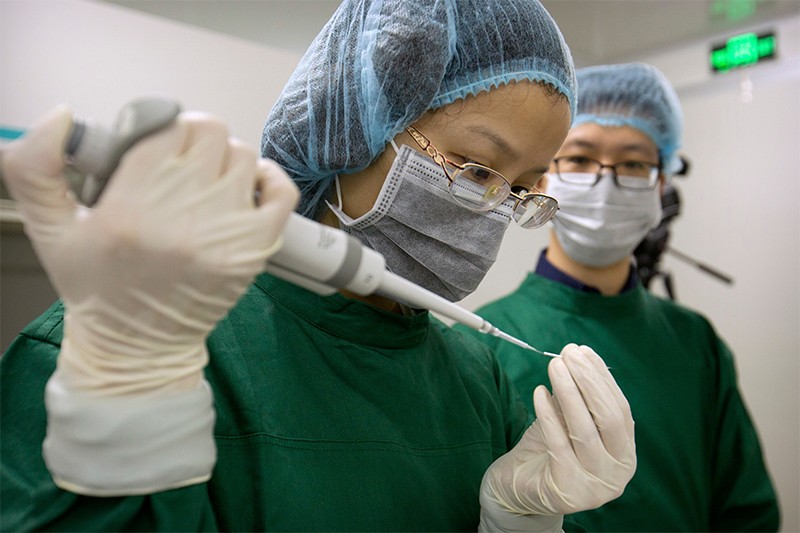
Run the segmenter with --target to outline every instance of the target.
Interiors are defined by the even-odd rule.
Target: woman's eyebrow
[[[488,139],[500,149],[506,153],[510,157],[519,159],[520,155],[518,151],[511,147],[510,143],[496,132],[481,125],[475,125],[464,128],[467,130],[480,135]],[[543,174],[549,171],[549,167],[541,167],[539,168],[532,169],[532,172],[539,174]]]
[[[519,153],[511,147],[510,143],[497,133],[481,125],[474,125],[466,127],[466,129],[472,132],[487,138],[500,149],[505,152],[510,156],[514,158],[519,158]]]

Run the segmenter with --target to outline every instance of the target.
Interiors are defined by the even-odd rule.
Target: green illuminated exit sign
[[[724,72],[732,69],[754,65],[759,62],[776,56],[776,38],[774,33],[758,34],[752,32],[733,36],[721,45],[715,45],[710,54],[710,62],[713,72]]]

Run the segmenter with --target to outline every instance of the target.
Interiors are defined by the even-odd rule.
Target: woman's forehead
[[[566,133],[570,123],[569,105],[566,98],[536,83],[524,81],[509,84],[476,94],[448,105],[429,115],[427,119],[421,122],[427,128],[451,129],[457,128],[467,135],[471,131],[477,135],[487,135],[507,144],[510,150],[525,150],[533,138],[541,140],[551,138],[560,144]]]

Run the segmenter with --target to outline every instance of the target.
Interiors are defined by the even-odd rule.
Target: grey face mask
[[[424,154],[403,144],[398,153],[372,209],[357,219],[352,219],[341,210],[341,206],[327,205],[339,219],[341,228],[384,256],[389,270],[451,301],[459,301],[474,291],[496,259],[503,235],[511,220],[512,204],[505,202],[494,210],[486,212],[472,212],[454,202],[448,190],[449,182],[440,167]]]

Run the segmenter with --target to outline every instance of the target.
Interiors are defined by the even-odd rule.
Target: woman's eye
[[[588,164],[591,160],[589,158],[582,156],[569,156],[565,158],[564,158],[568,163],[582,165]]]
[[[593,159],[579,155],[569,155],[561,157],[556,160],[557,170],[560,172],[574,172],[578,173],[583,172],[595,172],[597,163]]]
[[[620,168],[631,170],[640,170],[644,169],[648,166],[642,162],[634,161],[626,161],[619,164]]]
[[[472,167],[472,174],[476,177],[480,179],[485,179],[483,180],[489,179],[492,175],[492,173],[486,169],[478,167]]]

